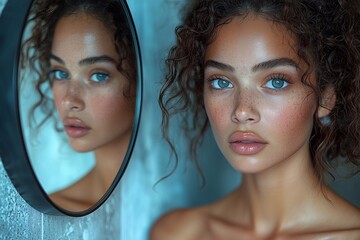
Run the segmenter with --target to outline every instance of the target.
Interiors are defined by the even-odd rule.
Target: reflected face
[[[117,69],[118,57],[112,32],[99,20],[91,16],[81,13],[61,18],[55,28],[51,54],[51,62],[53,78],[53,92],[56,106],[63,123],[71,145],[76,151],[83,152],[116,147],[123,144],[128,145],[132,130],[134,115],[134,99],[129,97],[127,93],[129,82]]]
[[[211,127],[218,145],[224,155],[235,169],[244,173],[256,173],[293,159],[310,159],[309,146],[309,140],[313,125],[313,118],[316,108],[316,98],[312,90],[301,83],[301,77],[305,69],[305,65],[299,58],[294,50],[295,43],[291,35],[282,27],[260,17],[248,16],[246,20],[236,17],[229,23],[219,27],[215,40],[207,48],[205,58],[204,103]],[[310,80],[314,82],[315,78],[313,73]]]

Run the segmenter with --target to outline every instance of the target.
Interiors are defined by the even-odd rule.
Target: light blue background
[[[185,151],[186,140],[180,136],[177,147],[180,151],[181,162],[176,172],[170,177],[155,185],[172,167],[168,146],[161,138],[160,128],[161,114],[157,103],[157,99],[164,73],[163,63],[171,44],[174,40],[174,28],[179,22],[179,12],[182,8],[184,1],[176,0],[159,0],[155,1],[139,0],[128,1],[138,33],[142,55],[144,83],[143,109],[139,133],[134,151],[127,170],[122,180],[108,201],[95,212],[85,217],[77,218],[45,215],[31,208],[18,194],[9,180],[3,167],[0,162],[0,239],[121,239],[138,240],[147,239],[147,233],[152,223],[162,214],[174,208],[198,205],[210,202],[230,191],[240,180],[240,176],[232,170],[222,158],[211,137],[203,144],[207,147],[201,150],[203,166],[207,175],[207,185],[202,189],[199,175],[190,161],[186,160]],[[0,0],[0,6],[4,5],[5,1]],[[223,185],[229,180],[233,184]]]
[[[200,179],[193,164],[187,160],[185,152],[186,139],[174,131],[180,141],[176,146],[180,153],[180,164],[177,170],[173,175],[154,186],[157,181],[168,172],[172,165],[169,165],[169,149],[166,143],[162,140],[160,130],[160,112],[157,102],[158,94],[164,74],[164,67],[163,62],[174,39],[174,28],[179,22],[180,13],[186,0],[129,0],[128,3],[134,19],[140,42],[142,54],[144,82],[144,91],[142,115],[139,133],[133,155],[127,170],[122,180],[110,198],[103,206],[93,213],[87,216],[79,218],[51,216],[40,213],[29,206],[18,194],[9,180],[3,167],[0,162],[0,239],[112,239],[145,240],[152,223],[161,215],[174,208],[194,206],[211,202],[232,190],[240,181],[240,175],[232,170],[220,154],[210,133],[208,133],[200,152],[202,166],[206,176],[206,184],[204,188],[200,188]],[[338,181],[334,184],[335,188],[354,202],[359,201],[360,197],[358,189],[360,182],[360,177],[352,179],[353,185],[347,180]],[[0,9],[6,1],[0,0]]]

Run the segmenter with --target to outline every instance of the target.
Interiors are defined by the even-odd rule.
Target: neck
[[[120,140],[108,145],[95,150],[95,155],[96,163],[95,167],[92,172],[94,180],[96,180],[96,185],[103,189],[105,191],[108,189],[114,180],[122,164],[126,154],[128,147],[131,134],[131,130],[130,133],[125,136],[123,136]]]
[[[270,234],[285,229],[289,229],[309,219],[309,212],[314,211],[314,201],[323,202],[325,199],[322,193],[320,184],[311,163],[310,156],[301,159],[295,157],[282,162],[278,165],[271,168],[255,174],[244,174],[242,183],[236,194],[240,203],[238,206],[242,206],[240,210],[244,217],[244,221],[250,224],[256,232]]]

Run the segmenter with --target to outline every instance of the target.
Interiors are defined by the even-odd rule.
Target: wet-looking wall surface
[[[180,13],[183,8],[185,0],[158,0],[154,1],[140,0],[128,0],[128,4],[136,27],[140,45],[143,68],[143,92],[143,107],[138,135],[133,154],[125,174],[117,187],[106,203],[94,212],[87,216],[78,218],[62,216],[53,216],[41,213],[29,206],[17,192],[9,179],[3,166],[0,161],[0,239],[126,239],[135,240],[146,239],[151,225],[158,217],[171,209],[207,203],[220,197],[231,190],[239,181],[240,177],[232,171],[222,158],[216,147],[210,147],[211,151],[205,155],[210,164],[204,167],[207,171],[207,184],[204,188],[200,187],[200,178],[193,165],[189,162],[183,161],[173,175],[155,186],[156,182],[169,172],[172,165],[168,165],[170,155],[168,146],[161,138],[160,128],[161,116],[157,101],[159,91],[164,73],[164,60],[170,47],[174,40],[174,28],[179,22]],[[178,145],[180,157],[186,144],[186,140],[182,139]],[[224,188],[218,187],[224,182],[232,177],[234,183]],[[0,10],[1,12],[7,0],[0,0]],[[210,179],[209,175],[215,177],[220,174],[227,177]],[[218,171],[219,167],[214,167],[218,163],[224,168],[223,172]],[[208,147],[215,144],[210,137]]]

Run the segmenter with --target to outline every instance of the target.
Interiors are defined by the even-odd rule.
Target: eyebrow
[[[79,61],[79,65],[89,65],[97,63],[106,62],[116,64],[116,61],[112,58],[108,56],[104,55],[100,56],[98,56],[86,58]]]
[[[50,54],[50,60],[54,60],[62,64],[63,65],[65,65],[65,62],[60,58],[53,54]]]
[[[257,72],[256,71],[268,69],[280,66],[289,66],[299,69],[299,67],[297,63],[293,60],[289,58],[276,58],[278,59],[273,59],[268,61],[262,62],[253,66],[252,69],[253,72]]]
[[[208,67],[212,67],[222,70],[226,71],[233,72],[235,71],[234,67],[233,67],[230,65],[219,62],[213,60],[210,60],[206,61],[204,68]]]
[[[91,65],[97,63],[104,63],[102,62],[112,63],[116,65],[117,64],[115,60],[112,58],[106,55],[101,55],[103,56],[98,56],[90,57],[80,60],[79,63],[80,66],[85,65]],[[63,61],[60,57],[59,57],[53,54],[50,54],[50,59],[52,59],[58,62],[63,65],[65,65],[64,59]]]
[[[289,58],[276,58],[278,59],[273,59],[259,63],[253,66],[251,69],[254,72],[262,70],[269,69],[276,67],[283,66],[290,66],[299,69],[299,67],[297,63],[293,60]],[[236,71],[235,70],[233,66],[219,62],[212,60],[208,60],[205,64],[205,68],[208,67],[212,67],[217,68],[221,70],[232,72]]]

